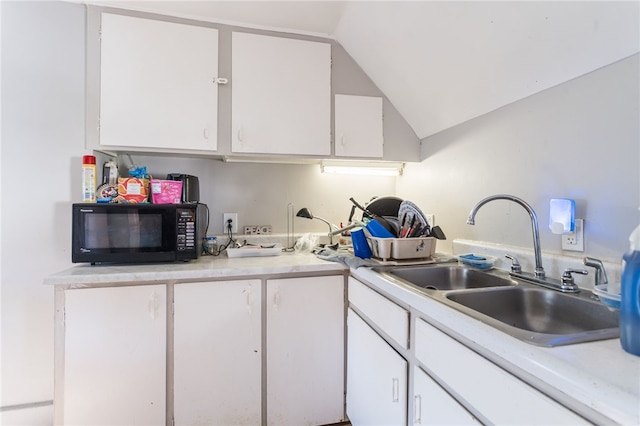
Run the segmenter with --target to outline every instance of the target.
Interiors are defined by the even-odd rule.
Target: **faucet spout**
[[[545,280],[545,272],[542,263],[539,234],[539,228],[537,216],[532,207],[525,201],[515,196],[504,194],[500,194],[487,197],[481,200],[474,206],[469,215],[466,223],[470,225],[475,225],[475,217],[479,209],[485,204],[491,201],[498,200],[508,200],[520,205],[527,211],[530,217],[532,226],[534,252],[535,260],[535,277],[542,280]]]

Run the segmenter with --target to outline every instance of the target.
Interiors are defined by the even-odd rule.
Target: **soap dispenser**
[[[624,350],[635,355],[640,356],[640,224],[632,233],[629,238],[630,242],[630,250],[623,255],[623,259],[621,284],[620,327],[620,334],[621,344]]]

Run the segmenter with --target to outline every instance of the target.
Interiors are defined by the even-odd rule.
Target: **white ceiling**
[[[241,0],[203,1],[181,0],[166,1],[160,0],[87,0],[82,3],[102,5],[127,9],[157,13],[185,18],[221,23],[234,24],[269,29],[277,29],[291,32],[308,33],[324,36],[331,36],[335,30],[346,2],[342,1],[279,1],[259,0],[247,1]]]
[[[640,1],[495,1],[206,1],[107,1],[93,3],[210,21],[334,37],[358,63],[397,108],[419,137],[423,138],[543,90],[580,76],[640,51]]]

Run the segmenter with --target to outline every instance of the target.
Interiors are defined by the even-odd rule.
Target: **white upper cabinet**
[[[381,97],[342,95],[335,95],[335,155],[341,157],[360,157],[383,158],[383,101]]]
[[[107,13],[103,13],[101,27],[100,103],[99,146],[197,150],[213,151],[217,149],[218,86],[215,80],[218,76],[218,30],[210,28]]]
[[[237,32],[232,33],[232,153],[312,155],[331,155],[331,45],[326,43]]]

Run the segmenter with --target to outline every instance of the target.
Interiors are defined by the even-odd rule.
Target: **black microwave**
[[[202,243],[208,224],[208,207],[204,204],[139,204],[80,203],[72,205],[72,263],[133,263],[186,261],[199,258],[202,248]]]

